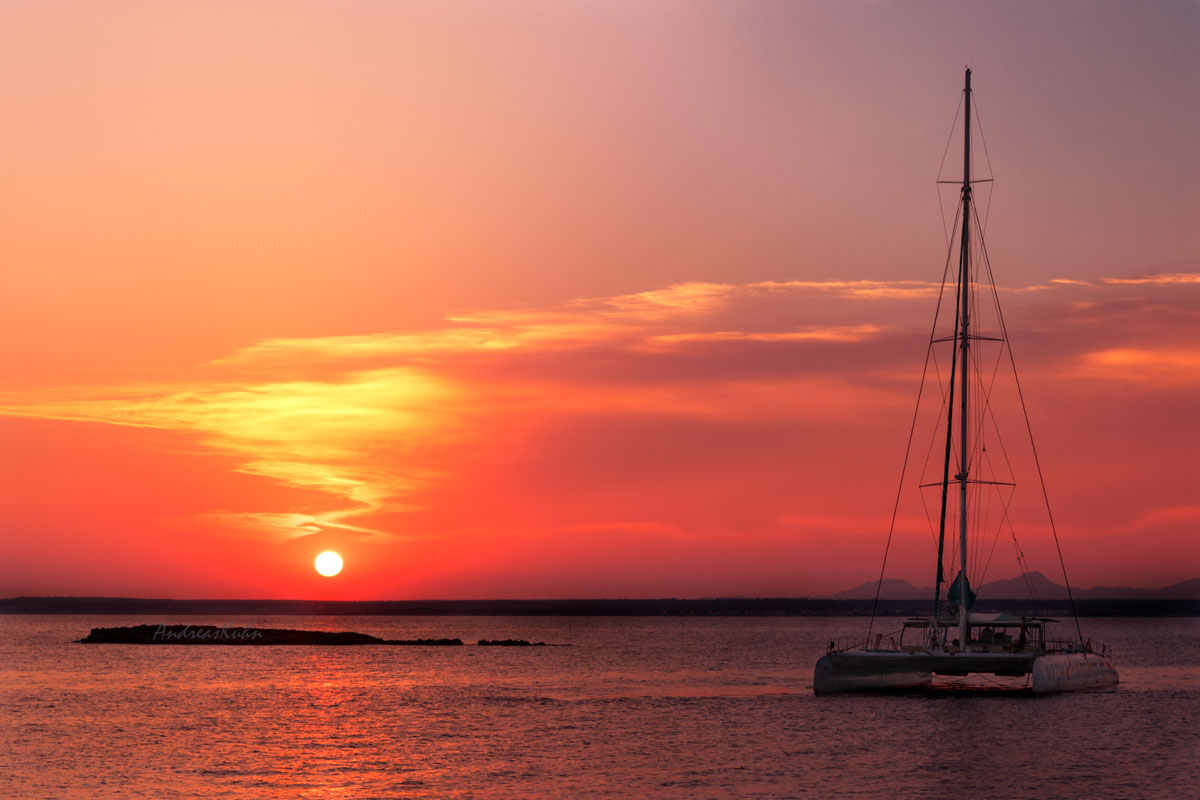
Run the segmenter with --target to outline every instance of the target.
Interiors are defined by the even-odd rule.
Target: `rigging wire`
[[[986,143],[986,139],[980,117],[977,103],[973,92],[971,99],[975,117],[975,127],[979,134],[983,148],[988,169],[988,175],[991,179],[994,175],[994,171],[990,159],[990,155]],[[994,182],[989,187],[987,201],[985,208],[982,231],[986,231],[988,217],[990,216],[990,208],[992,203],[994,188]]]
[[[1018,542],[1016,536],[1015,531],[1010,525],[1010,531],[1017,557],[1018,563],[1021,567],[1022,575],[1026,583],[1030,596],[1034,601],[1038,600],[1036,588],[1023,551]]]
[[[996,442],[1000,445],[1007,469],[1005,476],[1011,480],[1013,474],[991,399],[1007,342],[1002,339],[986,382],[983,377],[985,373],[979,347],[971,349],[971,357],[975,367],[975,374],[979,394],[984,402],[976,404],[977,411],[976,428],[980,435],[972,458],[977,458],[981,469],[986,461],[992,479],[998,480],[999,476],[986,448],[987,438],[987,420],[991,420]],[[986,492],[988,505],[983,516],[983,522],[977,522],[975,544],[972,556],[972,564],[984,563],[983,569],[977,572],[977,580],[981,585],[985,577],[1001,531],[1007,518],[1011,498],[1006,502],[1002,496],[998,485],[993,492]],[[986,545],[984,530],[989,527],[986,523],[990,517],[991,501],[994,495],[1001,498],[1002,514],[986,561],[982,560]],[[972,198],[972,208],[976,210],[975,225],[981,243],[983,239],[983,232],[977,207]],[[988,282],[994,296],[998,290],[993,282]],[[981,487],[977,495],[985,495],[985,490]],[[977,310],[979,301],[975,298],[975,306]],[[993,310],[1000,315],[993,302]]]
[[[936,440],[936,436],[931,438],[925,462],[920,473],[921,477],[918,488],[918,492],[924,509],[932,540],[933,547],[936,553],[937,545],[937,534],[924,489],[933,487],[926,486],[926,477],[929,473],[928,466]],[[943,416],[946,412],[946,405],[944,401],[934,425],[935,432],[939,427]]]
[[[918,417],[929,365],[933,351],[933,340],[935,337],[953,250],[948,246],[941,284],[930,334],[930,340],[927,347],[917,399],[904,456],[901,474],[890,522],[881,569],[873,602],[868,632],[869,641],[877,611],[884,573],[897,518],[900,500]]]
[[[998,485],[996,488],[996,495],[1001,498],[1001,517],[997,525],[996,532],[984,566],[983,574],[986,575],[998,544],[999,536],[1006,524],[1011,532],[1012,526],[1009,511],[1015,492],[1015,486],[1010,486],[1008,497],[1004,498]],[[988,458],[989,466],[991,463],[991,459],[989,454]],[[1017,565],[1021,566],[1019,560]],[[1015,541],[1015,531],[1013,535]]]
[[[949,475],[953,438],[953,409],[958,350],[957,343],[952,352],[951,368],[949,378],[949,392],[945,457],[943,462],[942,489],[940,513],[937,567],[935,585],[933,619],[937,618],[939,611],[940,587],[944,577],[942,553],[945,537],[946,515],[949,490]],[[969,251],[960,250],[960,264],[956,284],[955,307],[955,340],[959,337],[960,311],[966,313],[967,309],[962,308],[962,294],[966,288],[965,281],[970,281],[966,269],[969,264]],[[963,230],[965,235],[967,221],[964,217]],[[963,369],[968,368],[964,360]],[[965,188],[962,192],[966,193],[969,189]],[[963,259],[967,259],[967,263],[963,263]],[[947,269],[949,261],[948,254]]]
[[[954,119],[951,126],[943,156],[939,165],[937,176],[937,181],[940,181],[951,142],[952,142],[958,117],[961,112],[963,104],[963,95],[960,95],[959,103],[956,107],[956,111]],[[942,194],[938,183],[935,183],[938,193],[938,207],[941,218],[947,249],[951,246],[950,235],[953,229],[947,230],[945,223],[945,217],[944,210],[941,199]],[[955,227],[957,227],[957,212],[956,210]]]
[[[939,407],[939,412],[933,427],[935,431],[939,428],[943,415],[948,414],[948,398],[946,386],[942,383],[937,356],[937,350],[931,346],[931,357],[942,401]],[[926,499],[925,493],[922,487],[917,487],[930,529],[932,540],[935,551],[937,547],[937,535]],[[937,438],[936,436],[930,438],[929,446],[920,473],[920,483],[924,484],[929,473],[929,464]]]
[[[978,395],[983,400],[974,404],[974,430],[978,432],[971,449],[970,463],[977,466],[982,479],[988,476],[984,469],[987,431],[985,424],[990,395],[989,387],[984,384],[982,364],[980,358],[979,346],[970,349],[969,356],[975,367],[973,375]],[[978,565],[982,559],[983,535],[990,512],[991,493],[984,489],[984,484],[977,484],[974,493],[973,506],[975,513],[975,535],[972,539],[971,564]],[[982,583],[982,574],[976,567],[977,582]],[[981,507],[985,496],[988,502],[987,507]],[[996,478],[993,470],[991,477]]]
[[[1045,504],[1049,521],[1061,567],[1071,610],[1076,626],[1080,643],[1083,644],[1083,637],[1063,556],[1060,540],[1057,533],[1044,477],[1036,447],[1031,424],[1015,364],[1015,357],[1002,312],[998,315],[1001,335],[1008,344],[1008,351],[1016,388],[1030,441],[1031,449]],[[983,261],[994,287],[994,279],[986,253],[986,246],[981,242],[983,249]],[[997,310],[1000,313],[1000,303],[998,293],[994,293]]]
[[[937,534],[932,515],[924,492],[920,490],[919,495],[921,498],[923,508],[931,537],[931,545],[936,553],[937,541]]]
[[[1002,328],[1001,335],[1002,345],[997,354],[997,359],[987,393],[986,405],[1005,464],[1006,474],[1011,477],[1015,474],[995,412],[994,406],[989,402],[1005,350],[1009,352],[1010,359],[1012,358],[1011,345],[1007,337],[1007,330]],[[1036,601],[1038,597],[1028,562],[1018,541],[1008,512],[1015,489],[1015,484],[1005,507],[1005,518],[1013,543],[1020,574],[1026,585],[1031,599]],[[982,249],[981,256],[988,274],[994,310],[999,324],[1003,322],[1003,316],[999,301],[999,291],[995,284],[986,250]],[[980,244],[984,247],[983,231],[980,229]],[[978,224],[979,215],[976,207],[976,220]]]
[[[1015,493],[1015,484],[1011,485],[1008,499],[1004,499],[999,484],[994,486],[996,496],[1001,498],[1001,517],[997,525],[996,533],[983,572],[985,575],[1001,531],[1008,519],[1008,514],[1013,494]],[[989,407],[987,417],[991,420],[996,440],[1000,445],[1002,454],[1007,461],[1007,454],[1003,445],[1003,438],[1000,433],[994,414]],[[991,457],[991,453],[985,448],[983,452],[983,461],[987,466],[993,479],[997,480],[1001,477]],[[1002,475],[1011,481],[1013,477],[1011,465],[1006,462],[1007,471]],[[990,504],[992,495],[988,494]]]

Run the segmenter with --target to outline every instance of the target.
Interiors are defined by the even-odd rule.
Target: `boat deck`
[[[1012,653],[1004,652],[953,653],[863,650],[844,650],[827,654],[841,675],[863,675],[916,672],[958,676],[976,673],[1015,676],[1031,674],[1035,659],[1046,654],[1033,652]]]

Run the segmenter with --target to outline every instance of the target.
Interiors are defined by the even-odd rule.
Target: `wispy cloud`
[[[567,534],[582,533],[604,533],[616,531],[676,536],[683,532],[677,524],[645,520],[623,520],[621,521],[603,521],[575,523],[556,527],[554,532]]]
[[[724,342],[746,342],[755,343],[816,341],[821,342],[859,342],[879,334],[884,328],[878,325],[865,324],[861,325],[814,327],[792,331],[770,332],[732,331],[713,331],[655,335],[645,341],[644,346],[651,349],[679,345]]]
[[[265,477],[294,488],[314,490],[351,503],[350,508],[316,516],[281,513],[226,515],[230,520],[255,523],[291,535],[302,535],[323,527],[358,529],[341,521],[348,516],[384,509],[438,476],[435,467],[410,460],[399,474],[392,467],[408,453],[429,448],[455,430],[448,422],[463,397],[462,390],[426,372],[396,368],[343,374],[335,382],[297,381],[261,383],[244,387],[214,384],[95,389],[90,397],[58,398],[51,394],[39,400],[11,403],[2,410],[7,415],[192,432],[212,451],[235,457],[237,471]],[[388,450],[387,458],[378,458],[380,450]]]
[[[678,331],[678,327],[704,326],[736,302],[751,302],[765,296],[833,295],[845,299],[917,299],[936,295],[939,285],[920,281],[772,281],[735,284],[692,282],[616,297],[578,299],[559,309],[485,310],[448,315],[446,327],[418,332],[398,331],[343,336],[269,339],[252,344],[212,363],[219,366],[299,359],[352,360],[443,357],[456,355],[532,349],[560,349],[625,340],[656,346],[667,342],[707,338],[712,341],[740,338],[750,341],[854,341],[878,331],[874,326],[859,325],[784,331]]]
[[[931,282],[910,280],[891,281],[863,280],[846,281],[842,280],[827,280],[825,281],[767,281],[748,284],[748,288],[772,291],[811,291],[831,294],[843,297],[869,299],[912,299],[936,296],[940,289],[940,284]]]
[[[451,477],[467,442],[486,441],[522,418],[548,419],[565,415],[647,415],[704,420],[789,419],[801,415],[825,421],[899,403],[895,384],[876,381],[888,332],[903,325],[879,322],[878,300],[927,301],[940,287],[923,281],[801,280],[730,284],[695,282],[614,297],[582,299],[551,309],[488,310],[452,315],[441,328],[324,337],[267,339],[196,370],[197,378],[164,384],[51,389],[6,400],[0,414],[178,431],[193,434],[204,449],[233,460],[235,470],[329,498],[338,507],[325,511],[281,509],[207,512],[224,526],[256,534],[295,537],[333,530],[371,537],[387,532],[370,515],[419,509],[428,490]],[[1132,341],[1100,349],[1072,351],[1068,377],[1179,386],[1200,383],[1200,350]],[[1196,275],[1174,274],[1094,283],[1055,278],[1064,310],[1102,291],[1110,294],[1130,285],[1174,286],[1197,283]]]
[[[362,509],[356,508],[319,513],[281,512],[238,512],[218,510],[201,514],[201,518],[215,523],[218,530],[244,535],[273,539],[281,537],[296,538],[332,531],[343,531],[367,538],[377,538],[394,536],[392,532],[340,522],[347,516],[362,513]]]
[[[1184,506],[1172,506],[1152,509],[1140,515],[1133,523],[1133,527],[1140,528],[1156,525],[1183,522],[1200,523],[1200,505],[1186,505]]]
[[[1200,350],[1181,348],[1153,348],[1123,347],[1083,353],[1077,373],[1085,377],[1137,383],[1152,383],[1160,385],[1188,385],[1200,383]]]
[[[1128,278],[1103,278],[1102,283],[1109,285],[1177,285],[1200,284],[1200,273],[1167,273]]]
[[[660,319],[679,313],[695,314],[712,311],[721,307],[731,294],[736,293],[740,287],[735,285],[699,282],[689,282],[660,289],[619,296],[599,301],[601,305],[617,311],[644,319]],[[586,305],[589,301],[576,301],[581,305]]]

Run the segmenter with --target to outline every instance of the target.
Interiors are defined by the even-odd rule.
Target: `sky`
[[[881,563],[944,266],[957,189],[935,182],[962,176],[956,129],[964,66],[971,65],[980,137],[975,146],[987,245],[1072,585],[1159,586],[1198,576],[1200,329],[1200,6],[1193,2],[707,2],[631,1],[68,3],[7,1],[0,5],[0,215],[0,334],[0,594],[359,599],[543,597],[814,596],[874,579]],[[1016,395],[997,389],[994,415],[1016,474],[1009,519],[982,547],[972,581],[1014,577],[1019,548],[1030,568],[1061,577]],[[937,405],[918,429],[885,574],[930,586],[937,552],[917,481],[927,475]],[[311,560],[331,548],[347,563],[336,579],[317,576]]]

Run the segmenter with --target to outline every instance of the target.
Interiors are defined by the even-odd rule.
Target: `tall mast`
[[[960,334],[958,344],[960,351],[960,472],[957,477],[960,485],[960,539],[959,543],[960,565],[959,642],[961,651],[969,651],[967,556],[968,435],[969,431],[968,400],[969,349],[970,247],[969,237],[971,197],[970,156],[971,134],[971,70],[967,68],[965,74],[965,96],[964,157],[962,195],[962,227],[959,276],[960,294]]]

